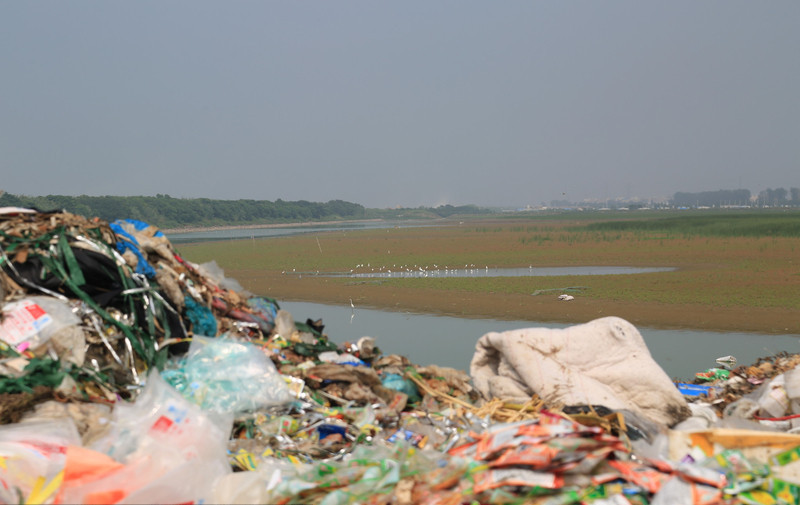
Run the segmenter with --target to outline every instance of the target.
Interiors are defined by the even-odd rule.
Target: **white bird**
[[[566,294],[559,295],[559,300],[565,301],[569,301],[574,300],[574,296]]]

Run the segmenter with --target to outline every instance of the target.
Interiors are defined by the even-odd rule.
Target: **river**
[[[563,328],[569,325],[523,321],[512,321],[481,319],[470,319],[405,312],[395,312],[357,307],[324,305],[316,303],[279,301],[281,308],[290,312],[296,321],[323,319],[324,331],[334,343],[341,344],[348,342],[354,343],[362,336],[374,337],[383,354],[399,354],[408,357],[413,363],[421,365],[434,364],[468,371],[477,340],[486,332],[535,327]],[[739,364],[751,364],[761,357],[771,356],[782,351],[793,353],[800,352],[800,339],[792,335],[759,335],[747,333],[713,332],[690,330],[665,330],[638,327],[653,358],[670,377],[683,380],[692,380],[695,374],[716,366],[715,359],[729,354],[737,358]]]

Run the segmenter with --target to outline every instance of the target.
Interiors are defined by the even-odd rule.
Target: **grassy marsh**
[[[198,264],[213,259],[248,290],[278,299],[343,304],[350,298],[362,306],[436,313],[460,316],[579,323],[604,315],[619,315],[637,324],[662,327],[800,334],[800,212],[715,212],[682,215],[650,213],[624,215],[571,214],[567,216],[469,219],[431,227],[337,231],[259,240],[183,244],[178,252]],[[326,277],[323,273],[399,269],[589,266],[676,267],[675,271],[629,275],[453,278],[396,278],[362,279]],[[584,287],[572,302],[558,302],[558,290],[572,286]]]

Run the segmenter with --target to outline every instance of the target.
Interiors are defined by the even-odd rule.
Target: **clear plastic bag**
[[[177,456],[187,459],[198,455],[204,450],[214,451],[215,443],[225,451],[226,442],[232,428],[233,418],[229,415],[205,411],[197,405],[187,400],[161,377],[157,371],[153,370],[148,375],[145,388],[133,404],[116,403],[113,413],[112,428],[106,436],[95,444],[93,448],[107,454],[118,461],[127,462],[132,455],[151,444],[158,447],[165,446]]]
[[[219,266],[215,260],[196,266],[200,274],[208,278],[217,285],[222,288],[239,293],[247,293],[236,279],[225,277],[224,270]]]
[[[184,397],[205,409],[215,412],[236,414],[258,410],[265,407],[284,404],[294,399],[285,381],[272,362],[259,348],[248,342],[232,340],[224,337],[210,338],[195,336],[186,356],[177,369],[164,371],[164,378],[176,387]]]
[[[124,465],[112,472],[78,486],[72,486],[64,492],[62,498],[64,503],[154,503],[199,502],[210,496],[216,479],[231,472],[227,457],[227,441],[231,433],[233,420],[231,416],[206,411],[185,399],[154,370],[148,375],[146,387],[133,404],[118,403],[114,408],[112,428],[106,437],[94,444],[92,449],[105,454]]]

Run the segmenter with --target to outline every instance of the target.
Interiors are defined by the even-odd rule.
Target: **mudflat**
[[[350,298],[357,306],[382,309],[451,316],[455,317],[566,323],[575,324],[606,316],[622,317],[637,326],[670,329],[698,329],[714,331],[750,332],[770,334],[800,334],[800,317],[797,309],[715,307],[702,304],[671,304],[656,302],[603,300],[577,294],[574,300],[567,302],[559,301],[556,295],[542,296],[489,292],[477,293],[454,290],[443,291],[430,288],[399,287],[389,288],[380,285],[360,284],[344,285],[310,277],[260,276],[257,280],[232,269],[233,278],[243,278],[242,286],[252,292],[267,295],[277,300],[314,302],[349,307]]]
[[[577,219],[542,220],[530,219],[486,219],[422,227],[335,231],[279,238],[181,245],[180,254],[197,263],[214,260],[248,291],[286,301],[305,301],[348,306],[351,299],[357,306],[463,317],[569,323],[580,323],[604,316],[618,316],[642,327],[752,332],[770,334],[800,334],[800,237],[764,235],[722,235],[691,231],[687,228],[615,230],[587,228],[588,221]],[[535,277],[431,278],[374,278],[330,277],[325,274],[413,269],[545,267],[549,266],[599,266],[672,267],[671,271],[639,274]],[[559,301],[560,293],[571,293],[575,300]]]

